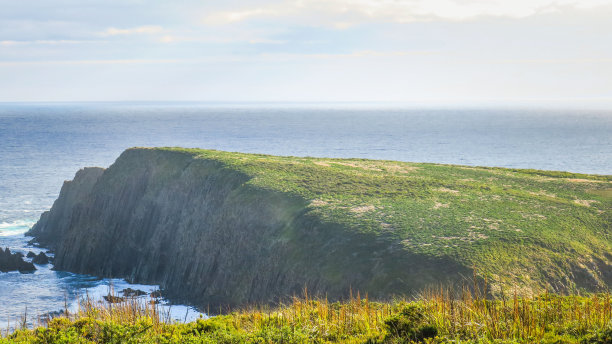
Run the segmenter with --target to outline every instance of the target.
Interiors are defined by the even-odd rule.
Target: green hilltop
[[[343,159],[276,156],[181,148],[156,148],[152,150],[179,152],[200,160],[214,161],[229,169],[248,176],[247,187],[290,195],[306,201],[308,212],[325,222],[339,224],[355,232],[399,243],[400,249],[422,256],[441,258],[475,269],[478,276],[486,279],[493,295],[514,291],[524,294],[536,294],[546,290],[564,292],[604,290],[612,283],[612,176],[536,170],[481,167],[359,159]],[[285,236],[293,235],[290,230]]]

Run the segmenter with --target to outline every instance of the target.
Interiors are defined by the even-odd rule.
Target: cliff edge
[[[395,294],[410,294],[433,284],[461,283],[476,268],[480,277],[488,277],[493,294],[514,285],[522,292],[534,292],[541,288],[563,292],[572,289],[600,290],[612,286],[610,194],[612,183],[610,176],[574,175],[542,171],[484,168],[352,159],[323,159],[284,157],[177,148],[134,148],[125,151],[109,169],[87,168],[78,172],[73,181],[66,182],[51,210],[43,214],[37,224],[26,234],[55,251],[55,268],[107,277],[122,277],[134,282],[160,284],[169,297],[201,306],[234,305],[277,301],[282,297],[301,293],[303,289],[337,299],[357,290],[374,298],[387,298]]]

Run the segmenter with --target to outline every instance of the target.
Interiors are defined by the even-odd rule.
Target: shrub
[[[385,327],[388,333],[385,339],[385,342],[398,342],[393,339],[400,339],[406,342],[413,341],[422,341],[426,338],[433,338],[439,333],[436,327],[428,323],[423,310],[418,304],[410,304],[405,306],[399,313],[385,320]]]

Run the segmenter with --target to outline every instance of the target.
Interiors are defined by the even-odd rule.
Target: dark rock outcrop
[[[105,298],[103,299],[110,303],[120,303],[125,301],[126,299],[127,298],[113,295],[106,295],[102,297]]]
[[[107,277],[123,277],[133,282],[159,284],[168,298],[201,306],[234,305],[277,301],[281,298],[301,294],[306,287],[310,294],[326,295],[331,299],[342,298],[357,290],[374,298],[383,298],[409,293],[434,283],[440,284],[472,275],[471,270],[452,260],[409,253],[397,241],[347,228],[340,224],[322,220],[308,209],[308,201],[292,195],[254,187],[248,183],[250,177],[216,160],[195,158],[193,154],[153,149],[132,149],[125,151],[109,169],[88,168],[78,172],[73,181],[65,182],[59,197],[49,212],[44,213],[28,234],[55,252],[54,265],[58,269]]]
[[[4,250],[0,247],[0,272],[18,271],[22,273],[32,272],[36,270],[35,266],[31,263],[27,262],[23,260],[23,254],[19,253],[12,253],[8,247]]]
[[[34,252],[30,251],[29,251],[26,256],[28,258],[32,258],[36,257],[36,254]]]
[[[121,291],[121,293],[126,297],[135,297],[147,295],[147,293],[143,291],[138,289],[126,288]]]
[[[33,258],[32,263],[42,265],[49,264],[49,259],[45,253],[43,252],[41,252]]]

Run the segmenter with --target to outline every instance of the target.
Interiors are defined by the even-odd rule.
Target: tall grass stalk
[[[571,340],[562,342],[573,343],[586,336],[612,330],[612,299],[609,293],[564,296],[546,293],[531,297],[523,297],[515,292],[496,299],[487,298],[481,288],[463,287],[458,290],[445,287],[427,289],[415,298],[399,298],[386,302],[374,302],[366,295],[350,292],[348,298],[341,302],[331,302],[323,297],[312,297],[305,289],[302,297],[294,297],[283,304],[273,307],[262,305],[242,308],[222,315],[185,324],[174,323],[168,311],[164,311],[152,300],[140,298],[122,298],[112,302],[93,301],[88,296],[81,300],[78,311],[50,322],[47,326],[52,327],[60,323],[62,329],[85,323],[89,326],[87,332],[89,336],[107,336],[111,324],[131,328],[130,337],[165,338],[171,334],[180,341],[183,336],[203,336],[217,343],[220,338],[230,338],[232,343],[253,342],[274,343],[279,341],[289,343],[313,342],[322,343],[403,343],[402,339],[394,341],[389,319],[405,316],[407,309],[416,310],[423,324],[434,328],[438,337],[457,342],[504,342],[523,343],[546,342],[546,338],[558,336]],[[19,338],[27,338],[30,332],[33,336],[39,330],[22,330]],[[435,338],[425,339],[429,343],[443,342]]]

